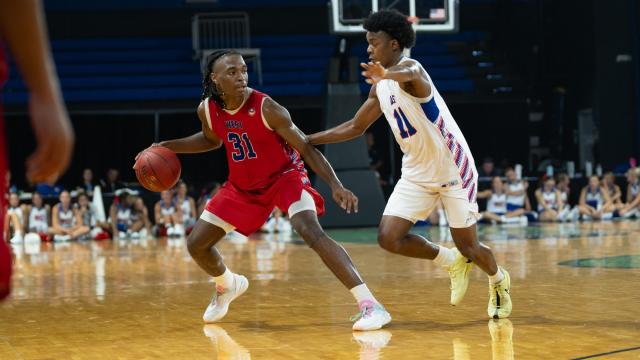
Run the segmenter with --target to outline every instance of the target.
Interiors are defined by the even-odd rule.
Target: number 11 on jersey
[[[394,116],[397,122],[401,137],[405,139],[412,136],[418,132],[411,124],[408,120],[402,109],[398,107],[398,108],[394,110]],[[406,130],[405,128],[406,125]]]

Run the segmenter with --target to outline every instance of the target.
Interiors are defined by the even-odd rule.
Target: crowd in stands
[[[12,243],[34,240],[63,242],[72,240],[133,239],[155,236],[184,237],[189,234],[207,203],[222,186],[218,183],[214,183],[202,190],[201,195],[197,201],[188,194],[188,186],[182,180],[172,189],[160,193],[150,212],[139,190],[131,189],[119,180],[119,172],[115,169],[109,169],[104,180],[94,181],[92,169],[84,169],[81,183],[69,191],[60,186],[39,185],[32,193],[19,194],[18,189],[13,185],[8,195],[8,206],[5,217],[4,236]],[[287,220],[279,210],[274,210],[273,215],[265,225],[264,232],[291,232],[291,228]],[[102,199],[114,199],[105,209]],[[50,205],[45,203],[44,198],[55,201]]]
[[[186,183],[180,182],[173,189],[161,192],[150,212],[139,192],[125,187],[118,179],[118,169],[109,169],[104,180],[95,182],[91,169],[84,169],[81,184],[69,191],[59,187],[39,186],[27,197],[21,198],[15,186],[11,186],[3,231],[6,239],[15,242],[32,239],[46,241],[60,241],[115,238],[122,239],[155,236],[183,237],[189,234],[207,203],[220,188],[220,184],[214,183],[203,189],[197,201],[187,193],[189,189]],[[479,191],[477,197],[482,205],[479,222],[491,224],[518,224],[525,225],[532,222],[566,222],[640,218],[640,168],[632,167],[626,173],[626,184],[622,187],[616,183],[616,177],[610,171],[602,176],[591,175],[586,185],[580,189],[571,189],[571,179],[564,173],[540,178],[536,191],[529,191],[529,182],[521,177],[513,168],[497,169],[490,158],[486,158],[478,169],[480,179],[485,179],[489,186]],[[275,209],[262,229],[265,233],[291,233],[291,226],[280,209]],[[436,225],[447,226],[446,214],[441,205],[424,222]],[[99,184],[102,194],[113,194],[113,200],[107,209],[103,208],[102,197],[96,203],[96,188]],[[374,172],[381,167],[381,160],[377,157],[371,159]],[[51,199],[55,195],[58,200],[51,205],[45,204],[44,197]],[[572,191],[578,191],[580,196],[572,196]],[[381,185],[385,185],[385,180],[381,178]]]

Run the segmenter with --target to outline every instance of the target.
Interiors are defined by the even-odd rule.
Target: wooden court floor
[[[640,221],[628,222],[540,225],[525,227],[481,227],[480,237],[494,249],[499,262],[511,272],[514,309],[510,319],[497,321],[487,319],[487,277],[475,268],[467,296],[459,308],[448,305],[449,291],[447,274],[429,262],[389,254],[375,246],[375,229],[341,230],[329,232],[345,245],[371,288],[395,318],[387,329],[368,333],[352,333],[349,317],[357,311],[351,296],[325,268],[319,258],[298,240],[272,236],[240,241],[224,241],[220,246],[230,268],[247,276],[251,280],[249,291],[235,302],[223,322],[205,327],[200,318],[213,290],[212,283],[189,257],[182,240],[138,240],[51,244],[29,244],[13,247],[17,255],[13,297],[0,306],[0,359],[412,359],[639,359],[640,353]],[[439,242],[450,245],[447,229],[425,228],[416,230]]]

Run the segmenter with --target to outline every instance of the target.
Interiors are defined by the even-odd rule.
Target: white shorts
[[[466,228],[475,224],[480,217],[477,204],[474,197],[473,202],[469,202],[469,193],[471,188],[463,189],[461,184],[457,184],[449,186],[427,186],[414,183],[403,178],[401,178],[396,185],[392,194],[389,199],[385,209],[383,215],[394,216],[408,220],[414,223],[420,220],[427,219],[431,212],[436,208],[438,201],[442,201],[445,212],[450,228]]]

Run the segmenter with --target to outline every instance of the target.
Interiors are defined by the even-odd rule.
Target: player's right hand
[[[160,143],[152,143],[149,147],[141,151],[135,156],[134,160],[137,161],[141,154],[148,149],[159,146],[161,146]]]
[[[341,186],[333,189],[332,196],[334,200],[342,208],[348,213],[351,213],[352,209],[356,214],[358,211],[358,199],[353,192]]]
[[[32,125],[37,142],[36,151],[26,159],[26,174],[28,181],[34,184],[44,182],[52,184],[62,175],[69,165],[75,140],[75,136],[64,103],[54,98],[47,98],[32,93],[29,103],[29,109]]]

